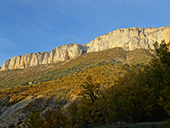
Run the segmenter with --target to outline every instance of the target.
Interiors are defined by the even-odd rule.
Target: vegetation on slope
[[[119,78],[117,77],[124,74],[128,71],[124,70],[127,68],[130,69],[130,67],[129,65],[125,65],[123,64],[122,66],[118,65],[108,64],[104,64],[106,65],[91,68],[80,72],[70,76],[61,78],[56,80],[46,82],[35,84],[23,86],[17,86],[17,87],[1,89],[0,92],[0,97],[4,97],[7,96],[10,98],[10,102],[8,102],[9,105],[12,104],[16,103],[21,100],[27,97],[27,96],[40,95],[42,94],[43,95],[46,97],[51,97],[52,95],[56,95],[58,91],[64,89],[62,90],[68,91],[72,94],[77,95],[80,93],[81,87],[80,88],[81,85],[85,80],[88,75],[92,75],[94,80],[100,83],[101,86],[111,86],[114,84],[113,81],[114,79]]]
[[[152,60],[149,65],[144,66],[144,68],[139,70],[135,70],[131,69],[126,75],[115,80],[112,80],[113,86],[105,88],[103,88],[102,83],[98,81],[90,74],[86,79],[80,86],[82,88],[80,94],[80,98],[72,102],[68,108],[66,109],[66,113],[62,113],[60,108],[56,110],[58,114],[60,113],[60,115],[54,115],[54,119],[48,120],[49,115],[45,116],[44,120],[41,127],[43,127],[47,124],[52,121],[53,127],[90,127],[95,125],[104,123],[109,122],[120,122],[123,128],[123,121],[128,122],[133,122],[154,121],[163,120],[169,116],[170,116],[169,109],[170,111],[169,87],[170,81],[169,77],[170,73],[170,53],[167,48],[167,46],[163,41],[159,48],[157,44],[155,46],[158,58]],[[64,118],[65,122],[63,123],[59,121]],[[168,123],[167,125],[161,127],[169,127]],[[31,119],[31,115],[28,120],[29,122]],[[29,123],[28,121],[23,124]]]
[[[166,76],[164,81],[168,81],[168,67],[162,70],[165,66],[159,59],[154,59],[149,65],[144,62],[149,62],[153,55],[147,50],[142,49],[126,52],[120,48],[116,48],[110,49],[101,52],[87,53],[73,60],[50,65],[41,65],[41,66],[24,69],[13,70],[1,72],[1,78],[6,75],[1,81],[0,100],[3,101],[3,105],[8,107],[19,102],[27,97],[32,96],[42,95],[44,99],[56,101],[60,106],[70,103],[66,113],[70,113],[69,119],[66,115],[61,115],[61,117],[65,116],[67,117],[68,123],[62,125],[67,125],[67,127],[90,126],[96,124],[115,122],[121,121],[121,120],[133,122],[153,120],[158,120],[166,115],[169,110],[169,101],[167,102],[168,97],[167,89],[162,88],[164,91],[156,89],[157,85],[161,84],[162,76],[156,75],[159,72]],[[39,83],[27,85],[29,81],[36,81]],[[55,119],[60,118],[55,115],[52,115]],[[30,109],[40,109],[37,107],[33,107]],[[157,68],[151,68],[155,64]],[[151,86],[153,83],[157,83],[153,87]],[[93,95],[89,95],[92,89]],[[56,120],[52,123],[56,126]],[[53,109],[53,113],[57,113]],[[50,122],[44,121],[48,124]],[[34,106],[39,103],[35,103]],[[158,65],[163,65],[159,67]]]
[[[1,71],[0,74],[0,88],[7,88],[17,86],[21,86],[26,85],[30,82],[36,82],[41,83],[46,81],[55,80],[63,77],[72,75],[90,68],[106,64],[107,63],[111,64],[122,63],[126,63],[130,64],[137,63],[142,63],[149,62],[152,57],[153,59],[153,54],[146,50],[142,49],[131,51],[125,51],[121,48],[112,48],[114,49],[109,49],[100,52],[86,53],[80,56],[75,59],[69,60],[70,61],[61,62],[54,64],[44,65],[40,65],[35,67],[31,67],[24,69],[17,69],[5,71]]]

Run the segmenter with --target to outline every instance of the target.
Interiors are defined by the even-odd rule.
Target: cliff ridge
[[[165,26],[167,27],[155,28],[141,28],[133,27],[135,28],[116,29],[115,31],[111,31],[110,33],[100,36],[96,38],[87,44],[84,44],[80,45],[76,43],[70,44],[65,45],[54,48],[51,52],[45,52],[29,53],[25,54],[22,56],[14,56],[11,60],[9,59],[5,62],[0,70],[17,69],[21,69],[25,68],[39,65],[43,64],[47,64],[54,63],[71,59],[73,59],[87,52],[96,52],[116,47],[121,47],[125,50],[133,50],[142,48],[145,49],[154,49],[153,44],[156,42],[161,43],[162,39],[163,41],[164,39],[167,44],[170,40],[170,26]]]

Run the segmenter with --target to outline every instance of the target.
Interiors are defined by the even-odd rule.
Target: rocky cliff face
[[[39,65],[44,64],[56,63],[56,62],[68,60],[76,57],[81,55],[82,53],[87,51],[86,46],[82,45],[79,45],[75,43],[73,44],[69,44],[54,48],[51,52],[44,52],[32,53],[28,53],[22,56],[16,56],[11,59],[12,60],[7,60],[3,65],[1,69],[2,72],[2,70],[15,69],[21,69],[25,68]]]
[[[99,51],[111,48],[117,47],[121,47],[125,49],[126,50],[132,50],[141,48],[148,49],[152,49],[154,48],[153,45],[156,41],[159,43],[163,40],[168,43],[170,40],[170,27],[162,27],[160,28],[134,28],[118,29],[102,36],[100,36],[93,40],[85,46],[89,47],[88,48],[87,52],[90,52]]]
[[[68,60],[76,57],[79,56],[85,52],[95,52],[100,51],[111,48],[117,47],[121,47],[125,49],[126,50],[132,50],[141,48],[148,49],[153,49],[153,45],[156,41],[159,43],[163,40],[168,43],[170,40],[170,27],[163,27],[159,28],[134,28],[118,29],[102,36],[100,36],[90,42],[90,43],[82,45],[79,45],[75,43],[73,44],[69,44],[54,48],[51,52],[47,52],[29,53],[22,56],[16,56],[12,58],[12,59],[5,62],[0,70],[16,69],[20,69],[33,66],[44,64],[56,63],[56,62]]]

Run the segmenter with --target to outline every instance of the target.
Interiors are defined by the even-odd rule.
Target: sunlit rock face
[[[12,60],[7,60],[3,65],[1,69],[2,72],[2,70],[15,69],[21,69],[25,68],[39,65],[43,64],[47,64],[54,63],[71,59],[76,58],[76,57],[81,55],[82,53],[87,51],[86,46],[84,45],[79,45],[75,43],[73,44],[69,44],[54,48],[51,52],[45,52],[29,53],[25,54],[22,56],[16,56],[11,59]]]
[[[132,50],[141,48],[148,49],[152,49],[154,48],[153,45],[156,41],[159,43],[163,41],[164,39],[167,44],[170,40],[170,27],[163,27],[159,28],[132,28],[118,29],[102,36],[98,37],[87,44],[88,49],[87,52],[91,52],[104,50],[110,48],[118,47],[122,47],[126,50]]]
[[[154,49],[153,45],[156,41],[159,43],[161,43],[163,39],[166,43],[170,42],[170,28],[168,25],[167,27],[155,28],[132,28],[118,29],[102,36],[100,36],[93,40],[87,44],[80,45],[75,43],[61,46],[55,48],[50,52],[48,52],[28,53],[22,56],[16,56],[12,58],[12,59],[5,62],[0,70],[17,69],[21,69],[25,68],[39,65],[43,64],[47,64],[54,63],[71,59],[73,59],[81,55],[86,52],[95,52],[100,51],[111,48],[117,47],[121,47],[125,49],[126,50],[132,50],[141,48],[148,49]]]
[[[76,44],[76,43],[72,44],[69,44],[54,48],[50,53],[50,62],[48,63],[55,63],[61,61],[63,61],[75,58],[78,56],[79,56],[84,52],[86,52],[86,50],[85,46]]]
[[[22,56],[16,56],[11,59],[12,60],[7,60],[3,65],[1,69],[1,70],[14,69],[21,69],[33,66],[36,66],[42,64],[46,64],[48,63],[49,53],[47,52],[40,52],[36,53],[29,53],[25,54]]]

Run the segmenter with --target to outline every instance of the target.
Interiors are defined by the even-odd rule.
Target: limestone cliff
[[[25,68],[39,65],[44,64],[56,63],[56,62],[68,60],[76,57],[81,55],[82,53],[87,51],[85,46],[74,43],[75,44],[69,44],[54,48],[51,52],[45,52],[29,53],[25,54],[22,56],[17,56],[13,57],[10,61],[9,58],[3,65],[1,69],[2,72],[2,70],[15,69],[21,69]]]
[[[126,50],[132,50],[141,48],[148,49],[152,49],[154,48],[153,45],[156,41],[159,43],[163,40],[164,40],[169,43],[170,39],[170,27],[168,26],[169,27],[153,28],[132,28],[118,29],[102,36],[100,36],[93,40],[85,46],[89,47],[88,48],[87,52],[91,52],[104,50],[110,48],[118,47],[122,47]]]
[[[69,44],[54,48],[51,52],[47,52],[29,53],[22,56],[16,56],[11,59],[12,60],[7,60],[3,65],[0,71],[4,70],[11,69],[18,69],[45,64],[56,63],[56,62],[68,60],[76,57],[79,56],[85,52],[95,52],[100,51],[111,48],[117,47],[121,47],[125,49],[126,50],[132,50],[141,48],[148,49],[153,49],[153,45],[156,41],[159,43],[163,40],[168,43],[170,40],[170,28],[168,25],[167,27],[155,28],[132,28],[118,29],[102,36],[100,36],[93,40],[87,44],[81,45],[76,44],[76,43],[73,44]]]

